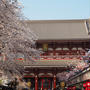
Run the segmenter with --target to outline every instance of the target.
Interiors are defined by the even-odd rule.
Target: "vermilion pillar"
[[[52,88],[56,89],[56,75],[54,75],[53,81],[53,85],[54,87]]]
[[[36,74],[35,79],[35,90],[38,90],[38,78]]]

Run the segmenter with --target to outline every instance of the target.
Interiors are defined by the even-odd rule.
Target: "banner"
[[[43,51],[48,51],[48,44],[43,44]]]

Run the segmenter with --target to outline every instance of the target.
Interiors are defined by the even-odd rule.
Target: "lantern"
[[[67,90],[70,90],[70,87],[68,87]]]
[[[73,90],[76,90],[76,88],[77,87],[73,86]]]
[[[60,82],[60,86],[63,87],[65,87],[65,82],[61,81],[63,82]]]
[[[88,82],[86,83],[87,87],[90,87],[90,82]]]
[[[83,86],[85,89],[86,90],[90,90],[90,82],[87,82],[83,84]]]
[[[72,90],[72,87],[68,88],[71,90]]]
[[[85,88],[87,86],[86,83],[83,83],[83,87]]]

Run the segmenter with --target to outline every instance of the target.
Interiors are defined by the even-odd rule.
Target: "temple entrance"
[[[55,90],[56,89],[56,85],[58,85],[58,78],[56,76],[57,74],[62,72],[66,70],[69,70],[69,67],[63,67],[59,66],[61,67],[57,66],[59,67],[55,66],[54,67],[52,66],[46,67],[44,66],[43,68],[43,66],[36,68],[37,67],[26,66],[25,68],[25,72],[26,72],[24,76],[23,75],[24,79],[27,79],[27,82],[29,78],[31,82],[31,90]]]
[[[52,90],[54,87],[54,83],[53,79],[54,81],[53,77],[25,77],[24,79],[26,82],[30,81],[31,83],[31,85],[30,90]]]
[[[38,83],[38,89],[41,90],[52,90],[53,84],[53,78],[49,77],[50,78],[45,77],[41,78],[43,77],[39,78]]]

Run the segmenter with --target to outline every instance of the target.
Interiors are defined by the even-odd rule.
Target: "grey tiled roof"
[[[89,39],[90,39],[90,35],[88,34],[88,30],[86,22],[88,20],[84,19],[82,20],[37,20],[27,21],[29,24],[32,31],[37,35],[39,40],[77,40],[77,39],[81,40],[86,39],[84,40]]]

